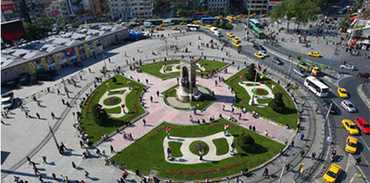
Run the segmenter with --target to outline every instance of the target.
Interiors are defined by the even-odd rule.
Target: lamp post
[[[66,85],[65,82],[64,78],[62,78],[62,82],[64,87],[65,92],[68,98],[70,98],[68,90]]]
[[[248,39],[249,33],[249,28],[250,14],[251,4],[251,0],[247,1],[249,2],[248,12],[247,23],[247,33],[246,31],[247,36],[247,40],[250,40]]]
[[[103,70],[104,74],[104,76],[107,70],[105,56],[104,52],[103,54],[104,68]]]

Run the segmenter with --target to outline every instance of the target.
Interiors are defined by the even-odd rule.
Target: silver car
[[[293,71],[295,74],[303,78],[307,77],[307,74],[306,74],[297,68],[294,68]]]
[[[347,100],[343,100],[341,103],[341,107],[342,107],[348,112],[353,113],[357,111],[356,107],[354,105],[351,101]]]
[[[351,70],[355,70],[356,69],[354,65],[350,64],[344,64],[340,65],[341,70],[342,69]]]

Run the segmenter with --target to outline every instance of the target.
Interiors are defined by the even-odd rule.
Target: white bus
[[[305,78],[304,82],[304,86],[311,90],[313,93],[319,97],[327,97],[329,92],[329,87],[327,86],[316,78],[312,76],[309,76]]]
[[[191,31],[198,31],[200,29],[200,25],[194,24],[187,24],[187,29]]]

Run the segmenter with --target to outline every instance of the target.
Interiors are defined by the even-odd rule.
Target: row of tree
[[[47,36],[48,32],[52,31],[53,26],[56,25],[60,31],[65,25],[65,23],[63,19],[61,18],[56,19],[50,18],[39,18],[37,24],[28,23],[24,23],[23,25],[25,32],[25,38],[29,40],[35,40],[41,38],[39,37]],[[76,28],[80,27],[78,23],[73,23],[72,22],[71,27]]]

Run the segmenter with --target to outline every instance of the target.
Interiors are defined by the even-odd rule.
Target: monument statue
[[[192,101],[194,97],[195,96],[196,96],[198,92],[196,84],[196,60],[192,59],[183,59],[181,60],[180,61],[180,80],[179,87],[176,94],[178,100],[183,101]]]

